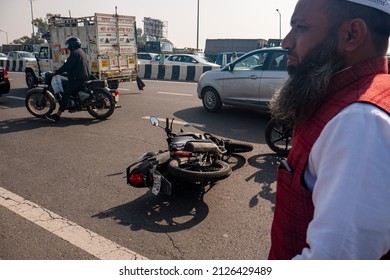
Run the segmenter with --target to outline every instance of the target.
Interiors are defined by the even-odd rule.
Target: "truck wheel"
[[[25,76],[25,80],[27,85],[29,89],[33,88],[38,83],[37,78],[36,78],[34,73],[31,71],[27,71]]]

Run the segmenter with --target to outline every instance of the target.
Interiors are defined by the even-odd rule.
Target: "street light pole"
[[[279,10],[280,9],[276,9],[277,13],[278,11],[279,17],[279,39],[281,39],[281,14]]]
[[[9,43],[8,40],[8,33],[6,31],[0,30],[0,32],[4,32],[6,35],[6,39],[7,45]]]
[[[196,48],[198,52],[199,49],[199,0],[197,0],[197,39]]]
[[[32,1],[34,0],[28,0],[30,1],[31,11],[31,15],[32,23],[31,21],[32,27],[32,35],[34,46],[35,44],[35,35],[33,21],[34,20],[33,13],[33,6]]]

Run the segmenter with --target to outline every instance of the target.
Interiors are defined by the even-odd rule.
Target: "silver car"
[[[271,98],[277,89],[279,89],[288,76],[286,68],[287,55],[287,51],[279,47],[275,48],[265,48],[252,51],[240,57],[234,62],[227,65],[221,69],[213,70],[205,72],[200,78],[198,82],[197,91],[198,97],[202,100],[204,108],[210,112],[216,112],[220,110],[223,104],[234,105],[259,108],[264,110],[268,110],[268,105]]]

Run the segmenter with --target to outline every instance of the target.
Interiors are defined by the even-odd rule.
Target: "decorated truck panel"
[[[41,73],[58,69],[66,60],[69,55],[69,51],[65,44],[66,39],[71,36],[77,36],[81,41],[81,47],[88,57],[91,74],[100,79],[107,79],[113,87],[117,87],[119,82],[132,81],[136,80],[138,67],[137,60],[136,27],[136,22],[135,17],[112,14],[107,14],[97,13],[93,16],[78,18],[74,18],[54,17],[49,20],[49,35],[45,37],[49,43],[40,45],[38,54],[40,69],[35,61],[26,66],[26,82],[28,87],[32,87],[38,81],[39,69]]]

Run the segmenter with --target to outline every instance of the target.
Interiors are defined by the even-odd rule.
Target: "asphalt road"
[[[139,91],[134,83],[121,84],[120,106],[109,119],[104,121],[96,121],[86,112],[64,113],[61,122],[56,124],[30,116],[24,105],[24,97],[27,91],[23,73],[10,73],[12,93],[0,97],[0,165],[0,207],[0,259],[107,259],[106,254],[97,252],[104,242],[113,244],[113,251],[129,251],[135,258],[191,260],[222,259],[266,259],[270,245],[270,232],[274,203],[277,157],[265,144],[264,129],[269,118],[266,114],[253,110],[225,106],[221,112],[215,114],[206,112],[196,94],[196,83],[157,81],[145,80],[145,91]],[[175,117],[174,130],[214,133],[218,136],[251,143],[256,147],[253,151],[234,158],[234,171],[230,177],[206,188],[204,194],[201,190],[185,188],[175,191],[172,196],[155,196],[145,189],[130,188],[126,183],[125,168],[145,152],[161,150],[166,147],[164,130],[151,126],[148,119],[152,114],[162,119]],[[75,228],[74,232],[64,231],[65,226],[51,226],[54,220],[63,222]],[[96,244],[85,239],[84,233],[101,238]]]

